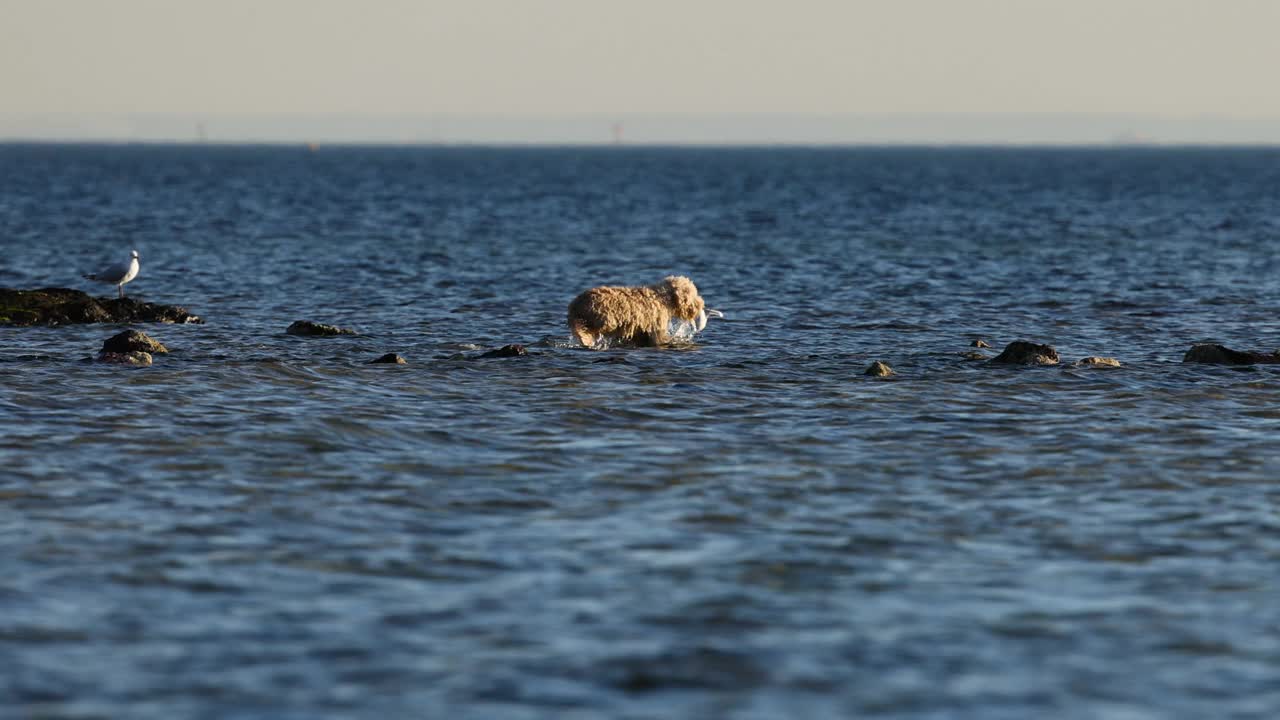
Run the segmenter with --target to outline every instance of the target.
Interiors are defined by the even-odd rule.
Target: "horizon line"
[[[410,149],[596,149],[609,150],[646,149],[980,149],[1002,150],[1037,149],[1155,150],[1166,149],[1280,149],[1280,141],[1148,141],[1126,142],[1088,141],[976,141],[954,140],[926,141],[729,141],[719,142],[697,141],[440,141],[350,140],[218,139],[201,140],[154,138],[125,139],[117,138],[16,138],[0,136],[0,147],[29,146],[149,146],[205,148],[295,148],[318,152],[325,149],[361,148]]]
[[[419,145],[839,145],[1267,145],[1280,143],[1280,118],[1129,113],[1042,112],[854,113],[596,113],[523,115],[486,113],[190,113],[186,112],[0,113],[0,141],[221,143],[226,144],[293,144],[297,143]]]

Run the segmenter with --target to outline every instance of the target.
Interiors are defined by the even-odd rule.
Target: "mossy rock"
[[[285,331],[290,335],[309,337],[331,337],[347,335],[359,335],[356,331],[346,328],[303,320],[299,320],[290,324]]]
[[[140,331],[133,329],[128,329],[104,341],[102,352],[107,353],[121,353],[144,352],[152,355],[169,353],[168,349],[160,342]]]
[[[203,323],[201,319],[181,307],[149,303],[130,298],[96,299],[81,291],[63,288],[47,288],[32,290],[0,288],[0,324],[14,326],[55,326],[73,324],[153,322],[168,323]]]

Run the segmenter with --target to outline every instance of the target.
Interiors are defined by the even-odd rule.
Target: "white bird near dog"
[[[84,278],[115,285],[118,289],[120,299],[124,299],[123,285],[133,280],[138,274],[140,268],[138,251],[133,249],[129,260],[112,266],[98,273],[83,274]]]
[[[719,310],[713,309],[704,309],[700,313],[695,323],[695,327],[698,332],[701,332],[705,327],[707,323],[708,317],[719,318],[723,319],[725,317],[724,313]]]

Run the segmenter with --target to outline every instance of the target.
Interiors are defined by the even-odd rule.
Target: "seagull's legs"
[[[122,301],[123,300],[125,296],[123,290],[123,284],[119,284],[121,285],[118,285],[119,297]]]

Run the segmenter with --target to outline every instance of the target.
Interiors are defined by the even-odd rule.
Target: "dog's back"
[[[661,343],[665,338],[665,329],[670,317],[667,307],[654,289],[650,287],[598,286],[583,292],[570,303],[568,310],[568,325],[572,334],[585,346],[593,346],[604,337],[647,345]]]

